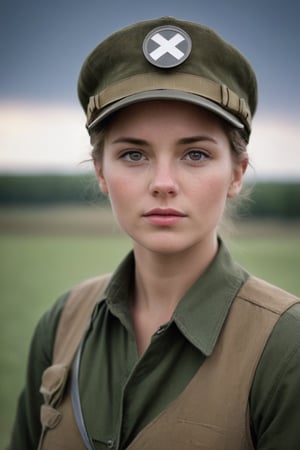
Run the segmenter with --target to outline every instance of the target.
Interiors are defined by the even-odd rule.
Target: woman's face
[[[133,239],[134,245],[141,246],[153,252],[166,253],[175,253],[198,247],[202,249],[216,243],[217,229],[228,197],[234,197],[240,190],[246,163],[234,163],[231,154],[229,141],[220,120],[212,114],[194,105],[177,101],[152,101],[132,105],[117,113],[111,121],[105,133],[104,152],[102,162],[94,162],[101,190],[109,196],[114,214],[123,230]]]

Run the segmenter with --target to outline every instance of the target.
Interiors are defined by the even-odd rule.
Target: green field
[[[25,366],[29,342],[35,324],[41,314],[57,297],[71,286],[84,278],[111,271],[130,247],[129,241],[117,233],[104,237],[93,235],[53,235],[22,233],[4,233],[0,234],[1,264],[0,278],[1,288],[1,350],[0,371],[1,375],[0,408],[0,445],[2,449],[7,441],[18,394],[24,380]],[[264,233],[247,239],[241,236],[230,241],[229,245],[237,259],[254,274],[300,295],[300,233],[284,233],[283,229],[281,234]]]

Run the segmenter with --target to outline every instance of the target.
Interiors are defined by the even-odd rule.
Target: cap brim
[[[176,100],[188,102],[204,108],[210,111],[239,129],[244,129],[244,124],[235,116],[228,111],[224,109],[216,103],[207,99],[207,98],[197,95],[185,92],[168,89],[162,89],[158,90],[151,90],[130,95],[109,105],[99,112],[99,114],[91,123],[87,125],[87,129],[90,130],[100,123],[105,119],[115,112],[128,106],[140,102],[154,100]]]

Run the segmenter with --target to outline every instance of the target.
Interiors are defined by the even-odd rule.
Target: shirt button
[[[114,446],[114,441],[112,440],[108,440],[106,444],[107,448],[113,448]]]
[[[160,326],[157,330],[155,334],[158,335],[162,334],[166,329],[167,327],[167,325],[163,325],[161,326]]]

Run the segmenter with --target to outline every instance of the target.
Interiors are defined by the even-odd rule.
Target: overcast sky
[[[251,146],[254,163],[262,175],[300,176],[300,74],[299,41],[300,1],[256,0],[251,1],[219,0],[154,0],[150,1],[56,0],[0,0],[0,166],[2,170],[73,169],[77,160],[88,155],[88,140],[84,128],[84,118],[76,96],[77,77],[82,63],[86,56],[102,39],[119,28],[140,20],[169,15],[202,23],[213,28],[242,51],[251,63],[257,75],[259,86],[259,104]]]

